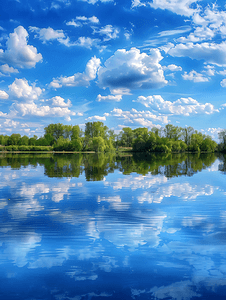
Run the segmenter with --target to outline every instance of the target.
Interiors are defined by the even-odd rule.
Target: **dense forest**
[[[220,143],[218,145],[210,136],[205,135],[191,127],[183,128],[169,124],[161,128],[153,127],[149,132],[148,128],[140,128],[132,129],[129,127],[123,127],[119,134],[116,134],[101,122],[89,122],[85,124],[85,131],[82,131],[78,125],[64,125],[60,123],[54,124],[50,124],[44,128],[44,136],[38,138],[37,136],[29,137],[25,135],[13,134],[9,136],[5,135],[0,135],[0,151],[79,151],[109,152],[121,149],[130,150],[137,152],[157,152],[166,153],[173,152],[177,153],[182,152],[213,152],[215,151],[226,152],[226,130],[222,130],[219,134]]]

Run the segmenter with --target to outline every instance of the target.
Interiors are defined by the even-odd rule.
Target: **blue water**
[[[0,172],[0,299],[12,300],[23,299],[36,300],[41,299],[72,300],[95,299],[175,299],[179,300],[202,299],[226,299],[226,177],[224,157],[212,159],[210,163],[204,163],[198,159],[188,161],[189,170],[184,172],[185,161],[162,164],[153,169],[154,162],[138,161],[131,158],[112,158],[103,164],[103,157],[89,162],[90,158],[68,159],[62,157],[57,160],[48,157],[24,162],[13,158],[2,158]],[[131,171],[131,160],[134,166]]]

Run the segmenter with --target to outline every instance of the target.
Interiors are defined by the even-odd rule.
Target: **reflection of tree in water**
[[[226,173],[226,155],[224,154],[223,156],[223,154],[219,156],[219,158],[221,162],[218,167],[218,170],[224,173],[225,175]]]
[[[63,155],[55,155],[44,165],[45,169],[45,174],[49,177],[80,177],[78,176],[82,174],[83,169],[82,168],[82,155],[80,154],[75,154],[73,155],[67,154]]]
[[[153,154],[144,156],[139,154],[134,155],[134,160],[136,164],[134,166],[134,172],[140,173],[144,175],[150,172],[154,175],[160,174],[165,176],[169,178],[172,177],[185,175],[187,176],[191,176],[200,171],[212,165],[216,159],[216,156],[212,153],[206,154],[202,154],[196,153],[198,154],[179,154],[157,155]]]
[[[205,168],[210,166],[216,159],[216,157],[213,153],[207,154],[153,154],[137,153],[133,155],[120,156],[116,157],[114,154],[108,153],[106,154],[102,153],[100,154],[57,154],[12,154],[2,155],[0,159],[0,167],[9,166],[16,169],[30,165],[34,166],[41,165],[45,167],[45,175],[52,177],[78,177],[85,171],[86,181],[94,181],[103,180],[106,175],[113,172],[117,169],[121,171],[124,175],[134,172],[144,175],[150,173],[153,175],[163,175],[169,178],[182,175],[187,176],[191,176]],[[219,166],[219,170],[224,171],[226,170],[225,161],[225,155],[222,159],[223,163]]]
[[[83,156],[83,160],[84,168],[86,179],[88,181],[94,181],[103,180],[104,176],[105,176],[109,173],[113,173],[116,168],[115,161],[115,156],[112,154],[105,154],[101,153],[99,154],[95,154],[93,155],[87,154]]]
[[[9,166],[14,169],[19,169],[23,167],[27,167],[29,165],[35,167],[39,164],[40,165],[44,165],[45,163],[46,162],[51,159],[53,155],[51,154],[3,154],[1,155],[0,156],[0,167],[5,167]]]

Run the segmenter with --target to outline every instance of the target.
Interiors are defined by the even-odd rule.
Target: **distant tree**
[[[218,134],[218,137],[220,141],[219,145],[218,146],[218,151],[225,152],[226,152],[226,129],[221,130]]]
[[[133,130],[129,127],[124,127],[123,129],[122,127],[122,132],[120,134],[120,145],[123,146],[127,147],[131,147],[133,142],[134,137]]]
[[[55,124],[50,124],[46,127],[44,128],[45,132],[45,135],[48,134],[54,138],[55,142],[62,136],[63,138],[65,131],[65,126],[63,124],[59,123]]]
[[[19,134],[11,134],[13,135],[9,136],[7,143],[7,145],[18,145],[19,140],[21,139],[21,135]]]
[[[4,135],[0,135],[0,145],[7,145],[9,137],[10,136]]]
[[[37,137],[35,134],[33,137],[29,138],[29,140],[28,144],[31,145],[36,145]]]
[[[182,133],[181,128],[173,125],[171,124],[167,124],[165,127],[164,131],[165,135],[166,138],[173,139],[176,141],[177,140],[181,137]]]
[[[29,137],[28,137],[25,135],[19,139],[18,144],[19,145],[23,145],[27,146],[29,143]]]
[[[93,148],[95,152],[103,152],[105,149],[106,148],[104,140],[101,136],[97,137],[94,137],[93,140]]]
[[[187,144],[185,145],[190,145],[191,143],[191,137],[194,132],[195,134],[195,131],[193,127],[189,126],[189,127],[182,128],[182,132],[181,139]]]

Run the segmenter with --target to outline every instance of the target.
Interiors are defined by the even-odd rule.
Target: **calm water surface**
[[[28,155],[0,155],[0,299],[11,300],[23,299],[36,300],[40,299],[67,300],[100,299],[175,299],[179,300],[202,299],[226,299],[226,165],[224,156],[206,155],[186,156],[129,156],[123,157],[87,155]]]

